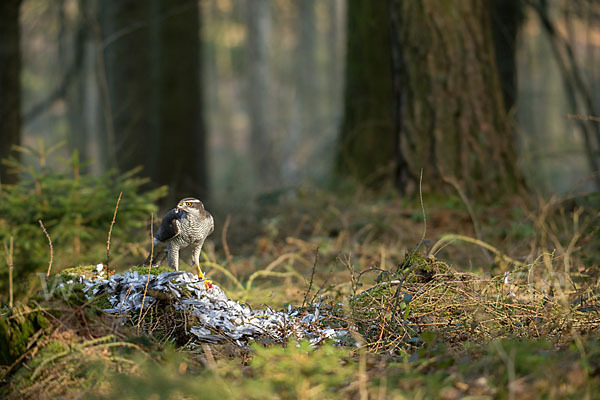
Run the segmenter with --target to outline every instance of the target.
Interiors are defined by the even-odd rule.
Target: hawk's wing
[[[165,242],[170,240],[180,234],[180,230],[176,221],[181,219],[185,217],[185,214],[182,210],[172,209],[166,214],[161,223],[155,237],[159,242]]]
[[[206,235],[207,236],[214,232],[214,221],[212,216],[208,211],[204,210],[204,211],[202,214],[205,219],[209,221],[208,222],[209,229]]]

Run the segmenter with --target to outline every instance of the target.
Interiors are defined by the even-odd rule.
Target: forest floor
[[[48,299],[38,296],[11,309],[4,307],[0,321],[2,349],[0,394],[5,398],[241,398],[441,398],[445,399],[472,398],[597,398],[600,385],[600,316],[599,289],[600,243],[598,199],[589,196],[530,200],[515,199],[501,204],[481,206],[452,197],[431,197],[400,200],[396,195],[376,196],[365,193],[338,195],[314,189],[303,189],[274,198],[263,197],[255,213],[216,215],[217,229],[205,247],[203,270],[230,298],[259,309],[283,310],[293,307],[301,314],[318,306],[322,309],[318,324],[348,329],[349,340],[331,340],[314,346],[303,340],[201,343],[181,332],[196,321],[182,315],[168,298],[153,305],[153,321],[136,318],[137,312],[125,319],[105,312],[107,298],[86,296],[80,290],[58,291]]]

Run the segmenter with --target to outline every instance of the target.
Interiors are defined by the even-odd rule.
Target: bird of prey
[[[153,239],[154,243],[154,252],[146,260],[145,264],[152,263],[153,266],[159,264],[167,257],[168,265],[178,271],[179,263],[179,250],[188,247],[192,247],[192,266],[196,266],[198,270],[198,275],[200,279],[204,279],[204,275],[200,267],[200,253],[206,237],[214,231],[214,223],[212,215],[206,211],[202,202],[195,198],[188,197],[181,200],[176,207],[167,212],[161,223],[157,232]]]

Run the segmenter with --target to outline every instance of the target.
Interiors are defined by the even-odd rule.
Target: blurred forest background
[[[140,165],[153,184],[170,186],[166,205],[187,194],[207,199],[211,207],[229,209],[252,204],[257,195],[282,191],[306,183],[329,186],[343,175],[375,188],[391,180],[398,189],[411,192],[422,168],[424,187],[447,190],[458,184],[469,196],[513,190],[517,181],[527,182],[528,190],[546,193],[597,190],[599,181],[600,117],[600,83],[597,60],[600,55],[600,4],[590,0],[515,0],[447,2],[425,1],[310,0],[82,1],[5,0],[1,10],[1,158],[23,156],[11,149],[13,145],[38,147],[39,138],[49,147],[64,141],[59,154],[66,158],[77,149],[83,172],[98,175],[114,167],[124,172]],[[0,182],[11,183],[17,178],[4,163]]]
[[[587,0],[0,0],[0,398],[9,398],[150,398],[287,398],[596,398],[600,375],[600,1]],[[187,195],[200,198],[215,218],[215,230],[202,248],[201,269],[231,300],[247,302],[255,310],[287,309],[286,317],[251,348],[236,338],[221,344],[198,343],[187,329],[222,334],[184,306],[188,289],[181,299],[149,292],[149,276],[170,270],[139,265],[152,250],[150,238],[165,210]],[[286,346],[292,314],[308,324],[348,330],[333,346]],[[82,282],[81,275],[100,282],[116,271],[145,284],[140,312],[120,313],[132,287],[118,296]],[[144,303],[146,290],[157,302]],[[189,256],[181,268],[189,272]]]
[[[298,234],[331,236],[360,225],[373,230],[373,214],[353,226],[342,213],[351,212],[366,189],[377,199],[402,199],[396,206],[419,209],[399,212],[421,219],[418,197],[420,176],[427,209],[441,198],[468,212],[465,229],[453,226],[442,216],[430,227],[482,236],[477,214],[493,215],[484,208],[515,197],[597,192],[600,184],[600,74],[596,64],[600,54],[600,4],[590,0],[466,0],[462,1],[280,0],[153,0],[149,1],[5,0],[0,7],[0,160],[0,237],[7,255],[11,236],[15,242],[14,256],[30,271],[39,270],[47,261],[47,241],[37,221],[43,220],[59,249],[56,262],[62,266],[101,261],[117,197],[124,193],[113,238],[122,245],[118,262],[129,263],[144,258],[151,216],[186,196],[200,197],[217,219],[215,241],[223,240],[232,215],[231,245],[246,244],[262,251],[273,237]],[[378,223],[401,238],[404,249],[417,243],[421,227],[401,227],[383,217]],[[299,219],[285,213],[290,226],[283,229],[281,214],[270,216],[265,207],[299,199],[305,202],[292,207]],[[356,195],[347,205],[316,201],[321,191]],[[324,229],[319,212],[331,213],[339,226]],[[510,247],[524,251],[518,236]]]

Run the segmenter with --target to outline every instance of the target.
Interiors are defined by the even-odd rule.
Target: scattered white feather
[[[269,308],[253,310],[247,305],[228,298],[221,288],[213,284],[212,288],[207,289],[203,281],[193,274],[183,271],[175,271],[150,276],[148,291],[153,293],[156,297],[147,294],[143,303],[144,310],[155,304],[159,293],[171,299],[175,306],[184,308],[197,318],[199,325],[193,326],[188,330],[198,341],[214,343],[229,341],[241,344],[251,340],[268,339],[278,342],[282,342],[291,337],[309,340],[311,344],[317,344],[326,339],[339,339],[348,335],[348,331],[342,328],[332,328],[317,323],[323,312],[317,302],[309,311],[301,311],[289,305],[285,311],[275,311]],[[89,296],[107,293],[112,307],[103,311],[125,315],[132,311],[139,311],[142,304],[147,277],[135,271],[113,276],[109,279],[83,280]]]

